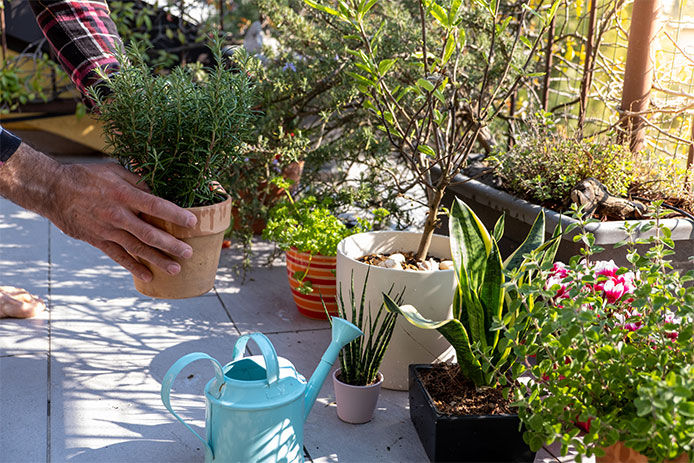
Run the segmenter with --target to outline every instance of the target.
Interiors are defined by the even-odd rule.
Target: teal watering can
[[[363,334],[357,327],[343,319],[332,316],[332,340],[308,383],[288,360],[277,356],[275,349],[267,337],[258,332],[240,337],[234,347],[232,361],[223,367],[218,361],[204,353],[193,353],[186,355],[173,364],[166,374],[162,383],[161,396],[165,407],[194,434],[204,445],[206,462],[252,462],[275,463],[303,462],[303,435],[304,423],[317,397],[319,391],[342,347]],[[204,390],[206,401],[206,426],[207,440],[203,438],[185,422],[171,407],[170,394],[172,383],[181,370],[192,362],[201,359],[211,360],[216,375],[208,382]],[[248,340],[252,340],[260,347],[261,355],[243,357]]]

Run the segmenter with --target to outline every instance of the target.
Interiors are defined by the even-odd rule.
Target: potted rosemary
[[[397,319],[397,313],[387,311],[383,302],[377,311],[371,311],[365,298],[367,284],[369,276],[367,271],[361,292],[362,296],[357,305],[354,288],[354,276],[352,275],[347,306],[343,297],[342,287],[340,284],[339,316],[350,321],[362,331],[364,335],[346,345],[340,352],[340,369],[334,371],[333,378],[338,417],[343,421],[354,424],[366,423],[372,419],[383,381],[383,375],[379,370],[382,360],[390,342]],[[402,292],[395,299],[400,304]]]
[[[171,255],[181,266],[181,271],[173,277],[148,261],[142,261],[153,273],[153,278],[149,283],[135,278],[135,287],[141,293],[152,297],[175,298],[193,297],[209,291],[213,286],[224,233],[230,223],[231,199],[216,183],[221,172],[234,162],[244,162],[239,152],[250,131],[253,118],[253,87],[244,68],[250,64],[250,59],[238,52],[230,59],[222,53],[222,41],[218,36],[211,47],[214,65],[208,67],[178,66],[165,75],[154,73],[147,65],[143,51],[134,45],[119,57],[120,69],[118,73],[103,76],[110,92],[101,94],[93,90],[91,94],[99,110],[105,137],[112,154],[122,165],[140,176],[142,184],[153,193],[193,212],[198,219],[195,229],[184,229],[156,218],[145,216],[146,220],[189,244],[194,249],[191,259],[179,259]]]

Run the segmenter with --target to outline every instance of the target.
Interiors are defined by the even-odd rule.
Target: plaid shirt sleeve
[[[110,15],[106,0],[30,0],[30,4],[36,16],[38,24],[46,37],[57,58],[80,92],[84,95],[89,87],[99,83],[100,78],[97,72],[98,67],[109,73],[117,68],[118,64],[113,51],[122,48],[122,43]]]
[[[29,0],[39,25],[58,60],[78,89],[85,97],[88,87],[99,86],[101,78],[96,70],[100,68],[108,73],[117,70],[118,64],[114,54],[115,50],[123,47],[115,25],[110,17],[110,12],[105,0]],[[0,165],[9,159],[22,142],[18,138],[0,126]],[[91,103],[85,98],[86,104]]]

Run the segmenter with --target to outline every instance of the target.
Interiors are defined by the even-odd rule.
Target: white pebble
[[[449,260],[444,260],[446,261],[442,261],[439,265],[439,269],[442,270],[447,270],[454,269],[454,266],[453,261]]]
[[[383,261],[383,267],[394,269],[402,269],[402,266],[400,261],[395,260],[391,257]]]

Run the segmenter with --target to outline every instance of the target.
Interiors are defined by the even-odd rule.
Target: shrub
[[[592,177],[603,183],[611,194],[623,196],[627,194],[628,190],[634,179],[634,159],[627,146],[589,138],[578,139],[556,131],[556,127],[543,126],[531,130],[523,135],[512,149],[499,156],[499,172],[502,178],[504,188],[511,193],[524,199],[561,210],[565,209],[570,201],[570,192],[579,182]]]

